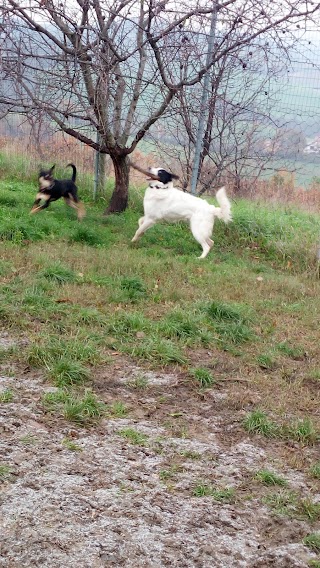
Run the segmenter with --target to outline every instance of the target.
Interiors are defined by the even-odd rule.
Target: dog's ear
[[[49,171],[51,175],[52,174],[54,169],[55,169],[55,163],[50,169]]]
[[[158,177],[160,181],[164,184],[166,184],[170,182],[174,179],[180,179],[176,175],[166,171],[167,170],[161,169],[159,169],[158,172]]]

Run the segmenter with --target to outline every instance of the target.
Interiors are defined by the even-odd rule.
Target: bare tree
[[[115,171],[115,188],[108,211],[119,212],[127,207],[130,163],[129,156],[139,143],[161,117],[170,117],[175,99],[200,82],[205,73],[227,55],[231,56],[260,37],[270,36],[280,44],[283,40],[281,34],[296,22],[298,26],[319,10],[320,4],[301,0],[270,0],[263,9],[255,0],[210,2],[203,0],[74,0],[30,0],[24,5],[13,0],[5,0],[0,9],[0,30],[2,41],[2,50],[0,60],[0,77],[2,81],[0,103],[3,108],[26,113],[34,118],[45,116],[61,130],[97,150],[110,155]],[[222,31],[208,64],[207,59],[207,37],[212,10],[218,10],[218,24]]]
[[[273,29],[239,49],[237,53],[229,52],[219,59],[208,73],[210,77],[205,108],[200,108],[204,88],[201,83],[190,89],[178,93],[174,102],[171,123],[167,130],[165,139],[163,121],[158,121],[158,132],[154,132],[154,140],[163,154],[167,156],[167,165],[179,163],[183,188],[186,190],[189,185],[193,168],[198,124],[202,113],[206,117],[198,179],[198,194],[213,190],[222,180],[231,182],[236,193],[240,193],[243,178],[257,179],[269,162],[278,155],[295,155],[305,146],[305,137],[300,131],[289,127],[290,122],[283,109],[281,115],[279,110],[285,78],[290,68],[291,59],[303,45],[296,28],[282,29],[282,35],[286,38],[279,41],[279,34]],[[217,33],[217,40],[225,32],[221,28]]]

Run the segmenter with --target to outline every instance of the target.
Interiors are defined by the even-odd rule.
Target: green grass
[[[235,497],[235,492],[233,488],[213,488],[212,486],[205,484],[198,484],[194,489],[192,494],[196,497],[203,497],[210,496],[215,500],[219,502],[224,502],[229,503],[233,501]]]
[[[37,444],[38,440],[38,438],[34,435],[30,433],[29,433],[22,437],[21,437],[19,441],[24,445],[29,446],[33,446]]]
[[[59,263],[55,263],[48,266],[44,269],[39,272],[39,277],[43,277],[56,283],[60,285],[70,282],[76,281],[76,276],[73,270],[66,266],[64,266]]]
[[[174,479],[179,473],[183,472],[183,467],[179,464],[173,464],[167,469],[160,470],[159,475],[159,479],[162,481],[166,481]]]
[[[147,388],[149,383],[148,379],[146,376],[140,375],[142,376],[137,376],[134,378],[128,381],[127,384],[130,388],[143,390]]]
[[[286,342],[281,342],[277,347],[279,351],[280,352],[285,355],[293,359],[303,359],[305,355],[305,351],[303,347],[301,346],[292,346],[290,345]]]
[[[213,324],[213,328],[218,335],[222,348],[227,350],[230,345],[239,345],[256,339],[254,331],[252,327],[252,314],[250,309],[246,305],[229,304],[217,301],[213,301],[207,308],[207,313]]]
[[[131,443],[135,445],[145,446],[148,439],[148,436],[145,435],[132,428],[126,428],[119,431],[118,432],[119,435],[127,440]]]
[[[303,539],[303,543],[309,548],[313,551],[319,553],[320,551],[320,533],[310,533]]]
[[[310,561],[309,559],[308,566],[309,566],[313,568],[320,568],[320,559],[316,560],[318,559],[311,559]]]
[[[43,401],[44,407],[50,412],[57,413],[67,420],[74,422],[82,426],[93,424],[97,422],[104,414],[105,416],[106,409],[105,405],[99,401],[94,393],[88,390],[82,396],[78,394],[74,394],[69,391],[62,389],[60,389],[55,392],[44,394]]]
[[[305,445],[311,444],[315,444],[320,438],[320,433],[315,427],[313,421],[309,418],[304,418],[306,419],[301,419],[290,425],[284,427],[284,435]]]
[[[203,367],[197,367],[189,370],[191,376],[194,380],[196,384],[202,388],[209,388],[214,385],[215,381],[214,377],[213,377],[211,372],[207,369]]]
[[[128,408],[127,407],[123,402],[119,401],[115,401],[110,407],[109,405],[109,411],[111,416],[117,418],[122,418],[127,416],[129,412]]]
[[[275,492],[268,495],[262,501],[267,505],[276,513],[280,515],[296,516],[297,506],[297,496],[294,492],[286,490],[280,490],[279,492]]]
[[[243,421],[243,427],[250,433],[260,434],[267,437],[274,437],[293,440],[305,445],[314,445],[320,438],[320,432],[316,428],[313,422],[310,418],[300,419],[292,423],[278,424],[270,420],[264,412],[259,410],[256,410],[249,413]]]
[[[81,339],[77,337],[60,338],[59,334],[45,337],[39,337],[39,341],[28,348],[27,355],[28,364],[35,368],[40,367],[46,367],[46,369],[56,368],[56,366],[70,365],[70,369],[75,362],[94,364],[100,362],[101,358],[100,354],[99,347],[95,341],[89,337]],[[79,366],[77,371],[81,371],[81,366]]]
[[[0,392],[0,404],[3,403],[9,403],[13,401],[14,397],[14,392],[10,389],[5,389],[4,391]]]
[[[259,410],[255,410],[257,411],[250,412],[245,418],[243,422],[243,426],[249,433],[260,434],[267,437],[274,437],[278,435],[279,430],[278,426],[274,422],[270,420],[264,412]]]
[[[267,470],[261,470],[256,473],[255,478],[256,479],[263,484],[267,485],[271,485],[287,486],[288,484],[287,480],[271,471]]]
[[[131,276],[132,277],[125,277],[120,280],[120,289],[126,292],[127,298],[133,302],[137,301],[147,296],[147,292],[146,287],[144,283],[140,278]]]
[[[186,363],[187,359],[182,350],[172,341],[155,337],[143,339],[140,343],[135,343],[124,348],[124,351],[134,358],[142,359],[162,365],[167,365],[176,363],[178,364],[182,364]]]
[[[303,498],[296,493],[286,489],[282,489],[277,492],[271,493],[265,497],[264,496],[263,502],[269,506],[276,514],[283,515],[293,518],[305,520],[309,521],[311,523],[318,522],[320,518],[320,504],[311,500],[310,498]]]
[[[73,361],[65,358],[61,358],[54,362],[48,369],[48,377],[53,381],[56,386],[61,388],[78,384],[82,384],[90,379],[90,375],[88,369],[82,365],[79,361]]]
[[[10,480],[12,475],[12,471],[13,471],[12,467],[6,464],[0,464],[0,482],[3,481]]]
[[[80,452],[82,451],[82,447],[77,444],[72,440],[68,438],[64,438],[62,441],[62,445],[67,449],[74,452]]]
[[[320,461],[311,466],[310,471],[311,475],[316,479],[320,479]]]
[[[202,454],[193,450],[181,450],[180,453],[180,455],[187,459],[195,460],[199,460],[202,458]]]
[[[259,366],[263,369],[270,370],[268,371],[273,370],[276,366],[276,360],[273,354],[271,353],[261,353],[257,358],[257,362]]]

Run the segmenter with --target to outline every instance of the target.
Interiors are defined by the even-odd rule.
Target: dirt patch
[[[287,467],[283,460],[283,447],[279,443],[249,437],[240,425],[246,408],[232,409],[228,406],[229,385],[216,386],[202,394],[181,374],[173,372],[156,372],[119,360],[95,377],[94,388],[100,399],[110,406],[115,401],[122,401],[128,409],[126,417],[107,416],[96,427],[80,428],[44,411],[40,397],[51,388],[40,374],[21,369],[15,376],[0,376],[0,390],[11,389],[15,395],[12,401],[1,405],[0,432],[1,497],[1,525],[2,529],[0,566],[4,568],[33,567],[97,568],[109,566],[132,568],[190,567],[213,568],[306,568],[312,555],[302,543],[302,537],[320,527],[307,521],[274,514],[263,502],[264,490],[253,479],[256,470],[268,468],[278,471],[288,479],[290,490],[316,495],[312,483],[303,472]],[[211,495],[195,496],[195,490],[207,486],[231,493],[218,498]],[[129,428],[144,435],[144,444],[134,444],[121,433]],[[308,459],[314,459],[316,449],[302,448]],[[143,376],[148,380],[141,383],[134,380]]]

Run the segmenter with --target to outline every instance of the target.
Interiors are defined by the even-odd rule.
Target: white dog
[[[219,207],[210,204],[206,201],[200,198],[181,191],[173,187],[173,179],[179,179],[176,175],[172,174],[161,168],[150,168],[149,170],[151,175],[160,181],[150,181],[144,197],[144,216],[139,219],[139,226],[131,242],[134,242],[138,240],[146,230],[161,220],[170,221],[189,221],[191,230],[194,237],[200,244],[203,250],[200,259],[205,258],[213,245],[211,238],[215,217],[221,219],[226,223],[232,220],[231,213],[231,205],[224,188],[219,189],[216,195]]]

